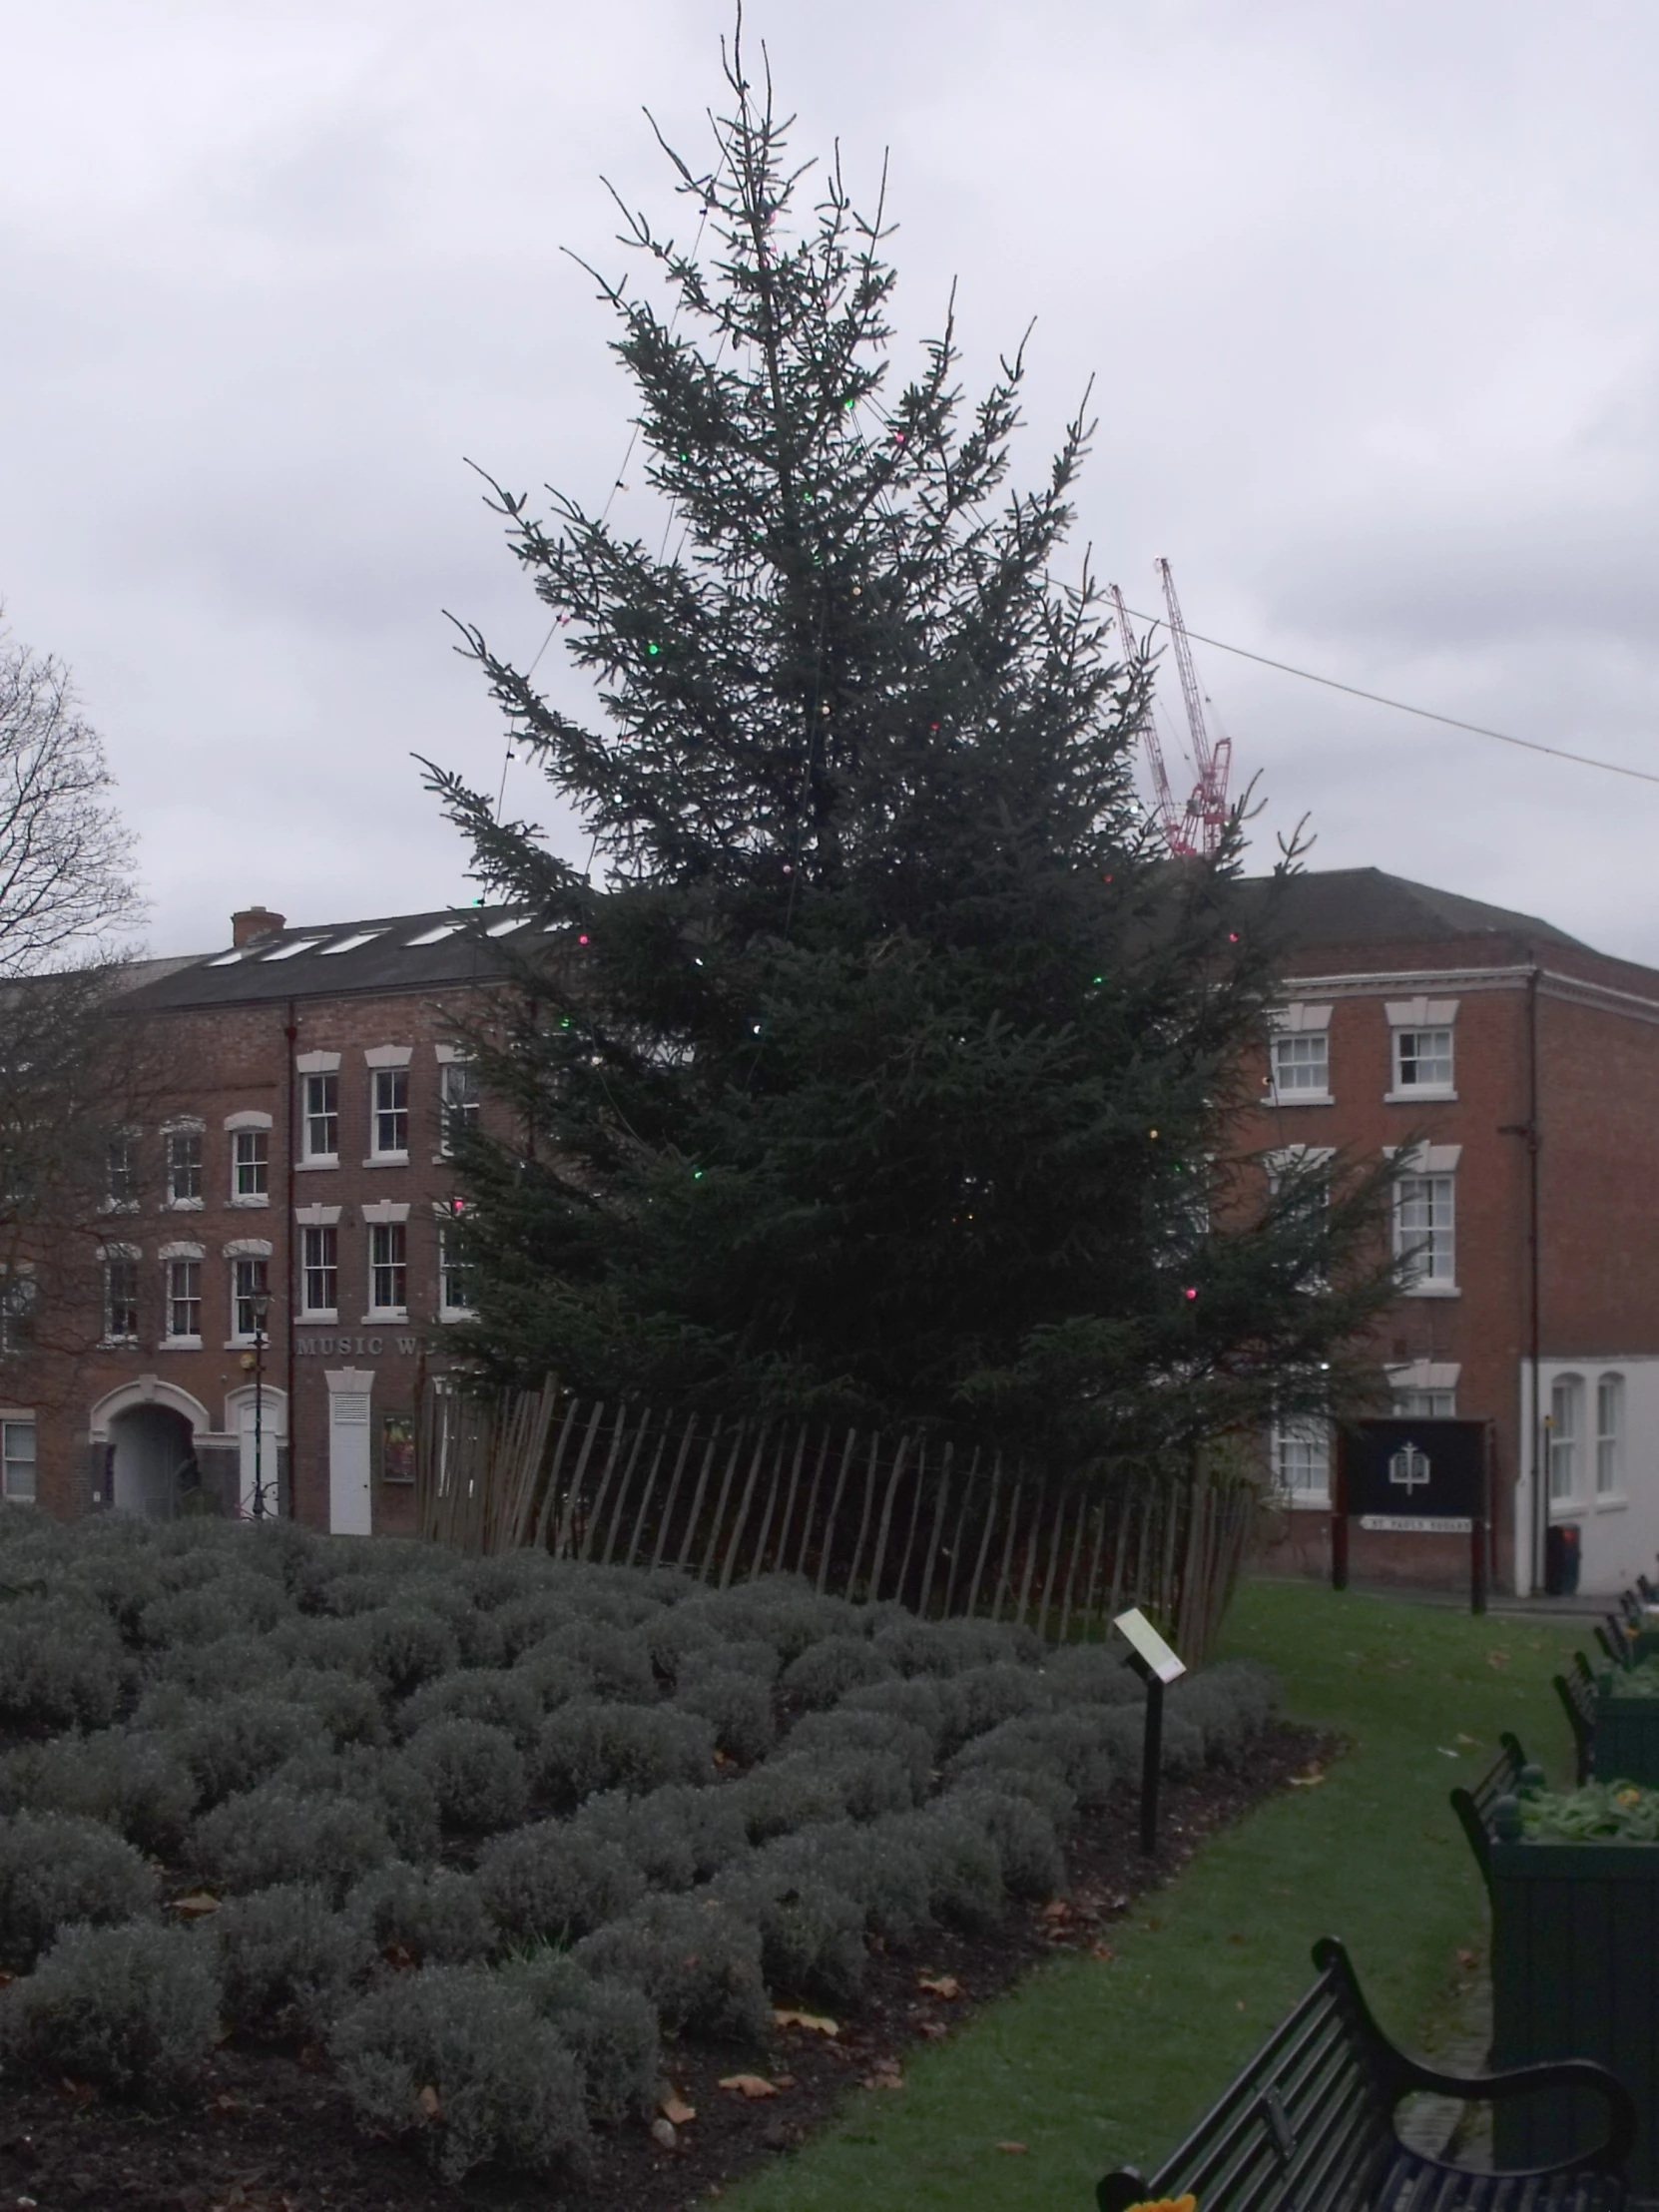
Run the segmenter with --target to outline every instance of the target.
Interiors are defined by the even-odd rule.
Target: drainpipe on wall
[[[1524,1122],[1500,1125],[1498,1134],[1524,1137],[1527,1151],[1528,1195],[1528,1342],[1529,1387],[1526,1423],[1529,1433],[1530,1486],[1528,1512],[1529,1594],[1541,1595],[1544,1584],[1547,1470],[1544,1457],[1545,1423],[1542,1418],[1540,1369],[1541,1347],[1540,1132],[1538,1049],[1538,992],[1540,969],[1534,960],[1527,973],[1527,1117]]]
[[[295,999],[287,1000],[285,1030],[285,1177],[283,1243],[286,1289],[285,1352],[287,1474],[287,1514],[295,1518],[298,1458],[295,1383],[295,1323],[297,1312],[296,1249],[294,1226],[296,1116],[295,1112],[295,1051],[297,1031]]]
[[[1541,1595],[1544,1583],[1545,1528],[1547,1472],[1543,1462],[1540,1366],[1541,1346],[1540,1149],[1537,1021],[1539,970],[1535,960],[1529,971],[1527,990],[1528,1022],[1528,1099],[1527,1146],[1529,1177],[1529,1261],[1530,1446],[1532,1473],[1531,1520],[1531,1595]]]

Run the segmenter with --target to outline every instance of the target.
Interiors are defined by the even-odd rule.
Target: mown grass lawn
[[[1122,1925],[1111,1962],[1071,1956],[1040,1973],[946,2043],[911,2058],[901,2092],[855,2092],[838,2125],[726,2195],[735,2212],[909,2212],[918,2207],[1087,2212],[1099,2174],[1128,2160],[1149,2168],[1178,2140],[1311,1977],[1310,1946],[1324,1933],[1344,1937],[1383,2025],[1409,2046],[1446,1984],[1457,1947],[1486,1936],[1485,1899],[1446,1793],[1484,1768],[1506,1727],[1561,1781],[1571,1771],[1566,1728],[1548,1681],[1586,1636],[1586,1623],[1487,1617],[1304,1584],[1257,1582],[1243,1589],[1229,1618],[1222,1655],[1266,1659],[1283,1677],[1287,1717],[1341,1733],[1351,1745],[1320,1786],[1294,1790],[1207,1846],[1180,1882],[1143,1902]]]

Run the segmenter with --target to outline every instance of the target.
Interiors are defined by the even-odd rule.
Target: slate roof
[[[228,946],[183,960],[154,963],[165,972],[136,983],[127,998],[134,1010],[184,1009],[323,996],[374,995],[428,990],[498,979],[509,971],[504,955],[511,943],[528,947],[549,941],[545,925],[525,919],[520,909],[494,907],[360,918],[328,925],[287,925],[240,950]]]
[[[1280,912],[1290,947],[1362,946],[1503,939],[1518,945],[1537,941],[1592,954],[1592,949],[1544,920],[1369,868],[1310,871],[1292,878],[1285,889]]]
[[[556,934],[513,907],[476,907],[284,927],[239,951],[229,947],[198,955],[144,962],[124,994],[134,1009],[182,1009],[315,997],[413,992],[499,979],[509,971],[505,952],[548,944]],[[1370,868],[1311,870],[1290,879],[1279,910],[1288,950],[1486,941],[1492,948],[1542,943],[1600,956],[1547,921]]]

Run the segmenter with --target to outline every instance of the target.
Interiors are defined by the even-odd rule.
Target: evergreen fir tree
[[[1080,411],[1037,489],[1008,488],[1023,369],[1015,353],[971,409],[962,396],[950,318],[903,391],[889,392],[887,221],[855,212],[835,165],[799,221],[808,170],[788,167],[785,126],[734,50],[712,174],[668,154],[708,256],[629,216],[627,237],[663,275],[675,317],[601,278],[639,399],[638,430],[680,544],[663,552],[555,493],[547,521],[495,485],[516,552],[598,700],[592,721],[561,711],[472,630],[466,634],[516,737],[593,839],[591,875],[446,772],[430,772],[487,891],[545,919],[552,956],[523,964],[510,1033],[481,1048],[485,1087],[510,1103],[522,1142],[463,1141],[476,1321],[462,1340],[494,1376],[531,1381],[550,1371],[585,1392],[964,1427],[1070,1463],[1181,1444],[1277,1409],[1319,1408],[1355,1364],[1345,1348],[1393,1287],[1374,1244],[1379,1185],[1239,1158],[1242,1071],[1273,990],[1273,906],[1241,882],[1238,821],[1217,863],[1171,863],[1135,799],[1132,737],[1152,678],[1144,662],[1117,658],[1087,568],[1057,578],[1089,426]]]

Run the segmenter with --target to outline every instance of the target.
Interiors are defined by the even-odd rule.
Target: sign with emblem
[[[1342,1431],[1342,1463],[1346,1509],[1366,1529],[1431,1533],[1469,1533],[1482,1507],[1485,1422],[1452,1418],[1392,1419],[1358,1421]]]
[[[1347,1423],[1339,1433],[1338,1495],[1333,1524],[1333,1583],[1346,1588],[1348,1576],[1348,1525],[1353,1517],[1366,1532],[1470,1536],[1472,1610],[1484,1612],[1487,1569],[1488,1468],[1489,1428],[1484,1420],[1447,1418],[1384,1418]]]

